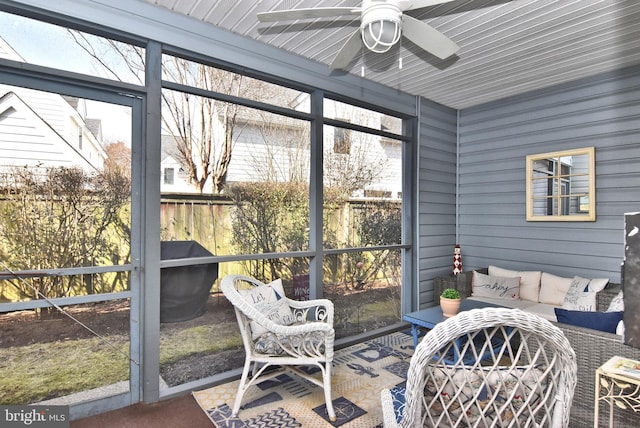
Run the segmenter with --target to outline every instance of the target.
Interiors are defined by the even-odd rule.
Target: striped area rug
[[[413,350],[413,343],[410,331],[395,333],[339,350],[335,352],[332,382],[332,395],[337,421],[332,423],[327,419],[323,389],[287,371],[274,379],[252,386],[245,396],[237,418],[231,417],[231,408],[236,394],[239,381],[229,383],[193,393],[196,400],[217,428],[262,427],[268,428],[311,427],[373,428],[382,426],[382,413],[379,392],[384,388],[392,388],[404,384],[409,363]]]

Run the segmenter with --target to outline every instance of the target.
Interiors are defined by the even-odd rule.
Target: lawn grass
[[[107,337],[110,345],[98,338],[69,340],[16,347],[0,348],[0,403],[7,405],[12,404],[28,404],[108,385],[129,379],[129,337],[122,335],[112,335]],[[222,350],[241,346],[241,339],[235,322],[216,325],[197,326],[181,330],[175,330],[161,334],[160,357],[160,365],[177,361],[190,355],[206,352],[216,353]]]
[[[161,333],[160,348],[160,365],[172,363],[190,355],[206,352],[214,353],[224,350],[242,346],[242,340],[239,332],[237,328],[237,322],[212,325],[202,325],[187,329],[175,331],[168,333]]]
[[[109,336],[110,346],[98,338],[85,339],[36,344],[18,347],[0,348],[0,404],[27,404],[86,390],[128,379],[129,368],[128,361],[129,340],[127,336]]]

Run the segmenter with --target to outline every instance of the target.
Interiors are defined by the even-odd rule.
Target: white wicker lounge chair
[[[274,377],[282,373],[278,370],[265,372],[269,366],[278,366],[292,370],[300,376],[319,386],[324,388],[324,392],[328,417],[332,421],[336,420],[331,397],[331,371],[334,349],[335,332],[333,328],[334,307],[332,302],[326,299],[299,301],[287,299],[283,294],[282,298],[291,310],[293,319],[292,325],[281,325],[274,322],[262,313],[241,294],[242,290],[265,286],[262,282],[250,277],[239,275],[228,275],[222,279],[221,288],[224,294],[234,306],[242,337],[246,356],[242,375],[232,412],[232,416],[237,416],[244,394],[251,385]],[[322,375],[322,381],[295,367],[309,365],[318,367]]]
[[[517,309],[485,308],[461,312],[441,323],[427,333],[414,352],[407,375],[406,392],[383,390],[381,394],[385,427],[532,427],[566,427],[569,423],[569,417],[576,381],[577,366],[575,354],[561,330],[544,319]]]

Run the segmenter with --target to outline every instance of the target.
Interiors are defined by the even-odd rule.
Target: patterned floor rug
[[[414,344],[409,330],[392,334],[336,351],[334,358],[334,369],[332,379],[332,396],[337,419],[333,424],[327,419],[323,389],[289,372],[276,378],[251,387],[245,395],[238,417],[231,417],[231,407],[237,391],[238,381],[192,393],[200,406],[218,428],[261,427],[269,428],[310,427],[374,428],[382,426],[382,413],[380,401],[380,391],[384,388],[393,388],[404,383]]]

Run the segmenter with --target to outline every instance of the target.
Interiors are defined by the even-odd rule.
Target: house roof
[[[451,107],[460,109],[577,79],[640,64],[640,1],[629,0],[455,0],[447,3],[414,10],[406,13],[441,31],[460,46],[458,53],[449,59],[439,60],[405,39],[398,45],[385,54],[366,53],[357,57],[348,67],[349,72],[414,95],[418,95]],[[361,0],[315,0],[267,1],[241,0],[230,1],[190,0],[144,0],[148,3],[207,22],[213,25],[328,65],[348,37],[359,27],[359,17],[313,19],[290,22],[259,23],[255,13],[273,10],[321,7],[358,7]]]

